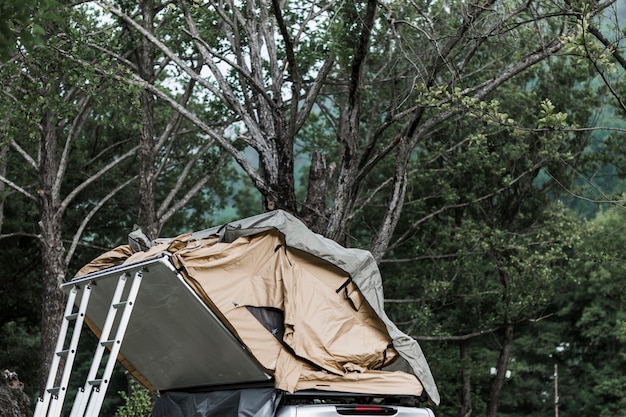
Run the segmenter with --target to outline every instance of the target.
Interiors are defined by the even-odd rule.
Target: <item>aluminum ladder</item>
[[[143,272],[139,269],[132,278],[127,271],[119,277],[108,311],[84,386],[78,390],[70,415],[72,417],[98,417],[121,346],[141,283]],[[97,285],[90,283],[82,287],[76,285],[70,291],[67,302],[63,321],[58,338],[55,352],[43,396],[39,399],[33,417],[60,417],[63,412],[63,406],[86,313],[91,292],[97,290]],[[73,331],[67,348],[65,346],[69,328],[73,322]],[[128,281],[132,281],[125,299],[122,299]],[[74,312],[76,300],[79,293],[81,296],[78,310]],[[59,369],[62,358],[66,358],[60,376]],[[109,350],[107,361],[103,362],[104,353]]]

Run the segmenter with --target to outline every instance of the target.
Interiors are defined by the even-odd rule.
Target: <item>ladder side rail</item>
[[[84,386],[77,391],[76,400],[75,400],[70,413],[70,417],[76,417],[83,416],[88,403],[93,393],[94,388],[89,381],[94,380],[97,376],[106,347],[103,342],[108,340],[117,314],[117,310],[114,306],[120,302],[125,287],[129,276],[127,272],[119,276],[117,284],[112,297],[109,309],[102,328],[100,336],[90,367]]]
[[[135,273],[130,291],[125,304],[123,305],[124,310],[117,328],[115,339],[110,351],[106,366],[100,382],[96,385],[96,381],[92,381],[94,384],[94,395],[90,398],[89,403],[85,417],[98,417],[110,380],[124,337],[134,306],[135,301],[142,281],[143,271],[140,270]]]
[[[48,390],[54,386],[54,385],[58,375],[58,370],[61,357],[56,353],[63,350],[69,324],[68,316],[71,316],[74,306],[75,299],[80,288],[76,284],[69,293],[60,330],[58,336],[55,350],[49,370],[48,377],[42,395],[38,400],[35,411],[34,417],[42,417],[47,415],[48,413],[51,398],[53,394]]]
[[[83,414],[78,413],[85,413],[86,405],[89,400],[91,393],[92,392],[84,387],[80,387],[77,391],[73,405],[69,417],[75,417]]]
[[[59,387],[58,388],[58,394],[54,400],[51,409],[50,417],[57,417],[61,415],[64,402],[78,346],[89,301],[92,288],[91,282],[84,287],[78,312],[75,320],[73,333],[71,339],[69,349],[68,349]]]

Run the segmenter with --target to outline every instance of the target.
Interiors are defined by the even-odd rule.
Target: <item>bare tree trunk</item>
[[[41,368],[40,383],[43,390],[56,345],[56,341],[64,310],[64,295],[59,286],[64,282],[66,273],[64,262],[64,250],[61,232],[61,217],[59,212],[60,206],[59,196],[60,192],[60,184],[57,180],[58,172],[58,133],[54,117],[46,111],[42,121],[42,130],[40,140],[40,164],[39,168],[40,182],[40,213],[41,253],[43,268],[42,282],[43,292],[41,332]]]
[[[469,340],[461,340],[459,344],[461,364],[462,368],[461,373],[462,382],[461,399],[461,404],[460,417],[470,417],[472,413],[471,386],[471,375],[467,369],[467,365],[469,357],[470,344]]]
[[[504,330],[504,337],[497,364],[496,370],[496,374],[492,380],[491,384],[486,413],[486,417],[496,417],[502,390],[506,377],[507,367],[510,361],[511,352],[513,341],[513,332],[514,328],[513,324],[507,324]]]
[[[340,165],[339,176],[334,201],[334,207],[331,213],[327,228],[324,234],[325,236],[342,244],[347,245],[346,238],[349,225],[348,219],[353,208],[357,192],[357,185],[354,180],[356,176],[357,172],[355,164],[351,159],[355,159],[355,156],[347,146],[344,151],[344,156]]]
[[[273,126],[271,130],[277,137],[270,137],[272,136],[268,131],[269,141],[275,149],[275,152],[263,154],[261,158],[263,165],[261,172],[269,186],[270,193],[263,193],[263,211],[270,211],[276,209],[281,209],[291,213],[297,216],[297,207],[295,195],[294,168],[293,139],[285,129],[283,125],[282,115],[273,118]]]
[[[160,230],[159,224],[157,220],[154,191],[154,187],[156,179],[156,155],[154,131],[154,95],[148,91],[143,91],[141,95],[142,123],[139,150],[139,159],[140,165],[138,198],[139,216],[138,222],[142,230],[150,240],[157,238]],[[141,77],[149,84],[154,83],[154,44],[143,35],[138,59]],[[154,10],[154,0],[144,0],[140,2],[142,13],[142,26],[151,34],[153,30]]]
[[[369,248],[376,260],[381,260],[386,252],[402,212],[408,180],[408,176],[407,169],[412,149],[407,140],[403,140],[397,148],[396,161],[391,195],[390,194],[386,212],[382,222]]]
[[[349,86],[347,106],[342,112],[340,121],[339,136],[344,148],[335,197],[335,206],[327,226],[326,236],[340,243],[346,244],[347,233],[349,226],[349,218],[354,206],[360,180],[359,169],[364,162],[359,160],[359,138],[361,133],[360,122],[362,108],[361,97],[361,91],[363,87],[363,78],[373,25],[375,20],[378,3],[376,0],[368,0],[365,14],[362,22],[360,36],[357,42],[353,60],[350,70]]]
[[[43,292],[41,330],[41,360],[40,391],[43,392],[46,380],[55,351],[57,338],[63,316],[65,301],[64,293],[59,288],[65,277],[65,271],[62,264],[63,254],[63,248],[60,236],[60,229],[52,219],[47,219],[50,215],[42,212],[42,230]]]
[[[327,223],[326,214],[326,201],[328,186],[328,181],[335,167],[333,166],[328,169],[325,156],[321,153],[315,151],[312,156],[306,198],[301,210],[301,218],[311,229],[317,233],[323,233],[326,228]]]
[[[2,234],[4,215],[4,204],[6,196],[6,184],[0,180],[0,235]],[[6,177],[6,160],[9,148],[8,144],[4,144],[6,145],[0,146],[0,176]]]

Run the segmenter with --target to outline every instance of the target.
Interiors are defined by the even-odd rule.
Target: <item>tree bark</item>
[[[284,123],[281,116],[274,117],[272,122],[273,126],[271,130],[275,136],[268,133],[269,138],[268,141],[275,150],[274,152],[262,154],[260,156],[263,166],[260,174],[264,177],[265,183],[269,185],[269,192],[262,192],[263,198],[263,207],[264,211],[270,211],[276,209],[282,209],[297,216],[297,207],[295,195],[294,170],[293,139],[285,130]]]
[[[159,224],[157,220],[154,190],[156,175],[156,154],[154,132],[154,95],[148,91],[144,90],[141,95],[142,125],[139,148],[139,162],[140,166],[138,198],[139,216],[139,226],[150,240],[156,239],[160,231]],[[138,59],[139,63],[140,75],[147,83],[154,84],[154,44],[143,35]],[[142,14],[142,24],[146,31],[152,34],[154,17],[154,0],[144,0],[140,2]]]
[[[328,186],[328,180],[332,175],[333,167],[328,171],[325,155],[319,152],[312,153],[306,198],[301,210],[301,219],[315,232],[320,234],[324,232],[327,224],[326,211],[326,201]]]
[[[491,384],[486,413],[486,417],[496,417],[500,398],[503,387],[506,377],[507,367],[510,361],[513,339],[513,334],[514,328],[513,324],[507,324],[504,330],[504,336],[496,368],[496,373],[492,380]]]
[[[412,149],[405,140],[397,139],[401,142],[397,148],[395,170],[392,185],[392,191],[389,197],[386,213],[376,234],[370,246],[370,250],[377,261],[381,260],[386,252],[402,212],[408,181],[408,165]]]
[[[61,231],[60,196],[60,183],[58,179],[58,131],[54,115],[46,111],[41,123],[42,127],[39,152],[41,156],[39,170],[40,194],[40,213],[41,253],[43,266],[42,273],[43,300],[42,305],[41,338],[41,363],[40,388],[43,393],[50,364],[56,348],[56,342],[64,311],[64,295],[59,286],[64,282],[66,273],[64,262],[64,250]]]
[[[359,39],[356,44],[349,76],[348,100],[346,106],[342,109],[339,124],[339,139],[344,147],[335,196],[335,206],[330,217],[325,235],[331,239],[343,244],[347,244],[346,238],[349,226],[349,218],[355,203],[360,181],[359,168],[365,162],[359,160],[359,141],[361,133],[360,125],[362,108],[361,95],[363,86],[363,76],[378,4],[377,0],[368,0],[366,10],[361,27]]]
[[[470,417],[472,413],[471,384],[471,374],[468,370],[468,366],[470,349],[470,342],[467,340],[463,340],[459,343],[461,364],[462,368],[461,373],[462,384],[461,393],[461,402],[460,417]]]
[[[32,417],[32,413],[30,409],[30,400],[23,390],[23,383],[19,381],[17,374],[8,370],[4,370],[0,376],[0,417]]]
[[[4,222],[4,203],[6,196],[6,184],[0,180],[0,234],[1,236]],[[6,177],[6,160],[8,153],[9,145],[0,146],[0,176]],[[5,135],[5,139],[8,143],[8,137],[7,139]]]

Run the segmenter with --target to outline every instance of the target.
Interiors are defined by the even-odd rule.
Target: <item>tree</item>
[[[0,4],[0,15],[4,16],[0,24],[0,61],[4,61],[17,51],[20,47],[28,49],[37,45],[43,45],[45,31],[44,26],[46,21],[53,21],[57,18],[52,11],[59,4],[54,0],[24,0],[22,1],[6,1]]]
[[[557,3],[539,9],[527,2],[491,2],[475,5],[453,2],[420,7],[409,3],[379,4],[375,1],[346,5],[342,3],[216,2],[207,3],[182,1],[168,6],[155,5],[164,23],[173,25],[168,33],[186,34],[178,49],[150,31],[133,14],[109,1],[96,2],[150,42],[179,73],[178,80],[193,80],[211,102],[225,107],[229,125],[225,135],[203,122],[204,113],[190,110],[173,99],[172,95],[144,80],[130,67],[131,74],[120,73],[117,77],[147,90],[181,113],[212,139],[237,162],[263,197],[263,209],[280,208],[302,215],[313,228],[338,241],[347,243],[350,222],[371,193],[384,191],[387,197],[386,214],[373,231],[370,248],[379,260],[384,256],[404,207],[411,157],[439,130],[445,121],[458,119],[469,112],[479,112],[495,91],[564,49],[563,38],[577,33],[577,21],[592,20],[613,2]],[[306,201],[296,201],[294,151],[313,139],[302,136],[314,114],[322,114],[326,131],[336,138],[332,161],[321,151],[309,153],[311,171]],[[382,161],[392,158],[397,171],[368,190],[363,182]],[[332,179],[323,170],[333,162],[338,166]],[[247,154],[234,144],[238,138],[248,146]],[[383,101],[371,88],[385,92]],[[214,23],[221,31],[210,30]],[[543,98],[534,98],[538,106]]]
[[[566,277],[560,266],[579,230],[559,206],[549,204],[585,169],[583,156],[589,137],[575,128],[589,125],[595,107],[586,64],[599,62],[592,53],[574,67],[571,58],[586,27],[602,27],[598,17],[616,3],[612,1],[556,1],[546,4],[512,0],[479,2],[321,2],[143,1],[138,4],[101,0],[59,8],[67,17],[45,27],[49,36],[46,48],[34,48],[3,67],[5,107],[22,106],[19,114],[6,111],[7,171],[1,182],[40,212],[41,228],[29,232],[43,242],[45,294],[54,298],[78,244],[101,240],[110,247],[112,232],[89,226],[94,220],[123,229],[136,222],[153,238],[169,224],[201,225],[206,211],[222,204],[205,185],[223,190],[222,177],[238,179],[234,166],[258,192],[254,197],[245,192],[237,198],[262,201],[258,210],[281,208],[299,215],[315,230],[342,243],[369,247],[379,261],[396,256],[430,261],[422,271],[440,275],[440,279],[386,281],[405,295],[425,291],[432,296],[424,311],[406,307],[395,314],[409,325],[432,319],[434,312],[452,312],[454,320],[444,323],[443,336],[457,343],[466,364],[477,354],[501,365],[511,359],[516,333],[555,297],[554,275]],[[490,392],[465,397],[460,408],[467,415],[479,395],[492,416],[502,395],[504,366],[499,367]],[[482,332],[503,338],[496,354],[485,348]],[[470,366],[461,368],[463,393],[472,392]],[[471,329],[462,310],[466,306],[476,318]],[[138,184],[128,195],[123,187],[137,176]],[[19,170],[14,158],[23,159],[32,170]],[[302,169],[310,170],[299,190]],[[412,328],[417,334],[434,329]],[[463,270],[465,282],[455,278]],[[529,272],[528,262],[540,273]],[[65,252],[63,240],[72,242]]]
[[[624,311],[624,265],[623,252],[625,243],[623,234],[624,214],[623,207],[614,207],[601,213],[591,223],[590,234],[584,245],[586,256],[573,265],[577,268],[577,276],[568,289],[568,296],[561,299],[559,314],[567,330],[562,332],[561,349],[553,356],[563,374],[562,381],[582,381],[590,388],[580,395],[571,383],[562,385],[560,409],[566,412],[589,412],[604,416],[613,415],[623,415],[624,399],[622,395],[626,386],[626,380],[620,370],[624,365],[623,349],[625,341],[624,325],[626,318]]]
[[[173,220],[169,230],[181,232],[174,221],[204,226],[205,218],[193,214],[220,205],[219,194],[223,189],[216,178],[227,172],[219,152],[210,151],[211,145],[186,124],[176,112],[160,111],[157,117],[145,117],[155,111],[147,95],[115,82],[107,76],[84,70],[86,63],[104,62],[103,57],[96,49],[87,48],[75,26],[87,30],[96,20],[91,11],[75,7],[59,7],[57,12],[65,17],[63,26],[48,24],[49,39],[46,46],[27,51],[3,65],[3,105],[8,109],[3,129],[1,171],[3,214],[17,204],[24,204],[39,219],[30,228],[19,225],[14,218],[1,229],[0,239],[13,239],[17,236],[26,236],[41,243],[42,281],[42,346],[41,375],[43,384],[55,345],[65,300],[58,286],[68,279],[71,270],[87,262],[91,250],[82,252],[78,261],[75,255],[78,245],[93,245],[102,250],[118,244],[120,237],[131,231],[133,223],[138,223],[154,238],[167,221]],[[108,45],[118,45],[121,53],[132,54],[137,45],[115,39],[124,34],[116,32]],[[125,190],[138,179],[146,179],[138,182],[139,193]],[[191,86],[180,100],[190,106]],[[213,191],[201,190],[209,180],[214,180]],[[65,50],[70,50],[81,60],[68,60]],[[10,204],[5,205],[5,195],[11,195]],[[135,167],[133,158],[139,158],[139,168]],[[137,114],[127,109],[142,109]],[[147,56],[147,65],[155,65]],[[113,205],[122,210],[110,210]],[[189,211],[179,210],[185,205]],[[156,141],[154,132],[160,132]]]
[[[20,111],[11,113],[7,125],[11,132],[5,145],[22,160],[19,166],[13,165],[9,174],[0,179],[36,208],[39,213],[39,230],[32,232],[41,245],[43,295],[42,310],[42,369],[45,374],[55,347],[64,304],[59,285],[64,282],[70,262],[86,222],[110,197],[129,181],[116,186],[88,212],[81,226],[74,233],[69,250],[65,252],[62,224],[65,215],[78,194],[103,176],[114,167],[134,154],[134,148],[127,149],[116,155],[118,159],[85,167],[91,172],[82,178],[74,176],[78,182],[72,190],[65,190],[64,185],[74,162],[71,150],[81,138],[82,128],[93,107],[92,97],[83,86],[90,82],[76,67],[72,68],[59,60],[54,51],[55,46],[51,44],[49,48],[37,50],[6,67],[10,84],[5,86],[4,93]],[[24,91],[28,92],[18,101],[17,96]],[[49,42],[69,42],[67,38]],[[12,237],[11,233],[1,236],[7,238]],[[17,181],[23,181],[21,186]]]
[[[29,230],[29,234],[40,243],[42,266],[42,290],[43,296],[41,318],[42,355],[41,362],[42,374],[46,374],[55,346],[64,306],[64,297],[58,286],[65,281],[70,263],[86,224],[96,211],[112,196],[133,179],[117,184],[103,194],[98,202],[88,209],[78,228],[73,232],[67,252],[64,247],[63,221],[78,195],[134,154],[135,150],[119,142],[114,152],[109,152],[110,161],[103,156],[93,161],[81,160],[75,153],[76,144],[85,139],[82,129],[92,110],[96,107],[94,96],[105,91],[108,82],[94,78],[60,56],[57,51],[59,46],[73,43],[71,31],[52,22],[45,27],[49,36],[47,48],[35,48],[27,54],[20,55],[3,66],[3,100],[20,111],[9,112],[5,121],[6,139],[3,145],[7,165],[6,172],[0,179],[8,187],[13,190],[13,198],[20,197],[38,211],[38,228]],[[16,232],[7,233],[3,231],[2,238],[12,238]],[[67,9],[58,8],[57,13],[67,12]]]
[[[445,358],[437,361],[443,382],[448,388],[446,399],[463,416],[483,412],[488,416],[510,412],[514,400],[522,409],[521,399],[506,393],[515,389],[506,378],[507,370],[515,372],[521,361],[518,346],[527,334],[536,334],[535,323],[544,321],[561,295],[562,288],[574,278],[574,272],[566,267],[570,259],[575,259],[584,229],[567,209],[554,201],[563,189],[571,189],[579,172],[588,172],[583,154],[592,138],[587,132],[560,132],[565,121],[572,126],[583,125],[591,119],[599,103],[589,84],[590,69],[579,65],[575,70],[565,61],[534,69],[521,78],[523,88],[511,83],[491,95],[491,101],[469,117],[442,125],[435,139],[422,145],[420,154],[413,162],[414,181],[406,199],[412,218],[405,216],[409,224],[401,223],[389,256],[389,263],[405,260],[411,269],[383,264],[385,275],[395,278],[386,280],[386,291],[393,303],[389,308],[397,322],[405,324],[407,330]],[[539,114],[526,104],[542,96],[555,101],[543,101]],[[362,213],[368,219],[380,215],[380,210]],[[507,128],[492,120],[511,119]],[[568,110],[567,114],[555,111],[556,107]],[[496,371],[492,377],[488,372],[490,367]],[[502,399],[509,402],[500,408]],[[413,298],[402,294],[419,294]],[[374,200],[382,206],[384,201]]]

